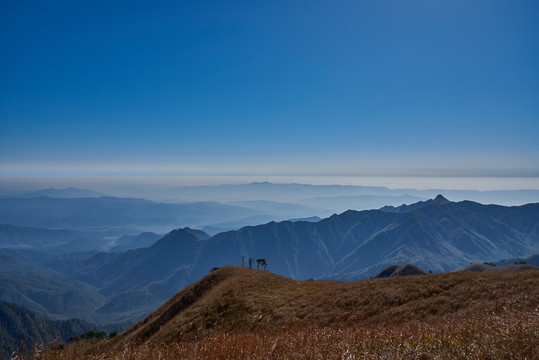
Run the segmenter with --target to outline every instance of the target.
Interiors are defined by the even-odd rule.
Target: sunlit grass
[[[213,273],[179,293],[150,316],[129,330],[109,340],[99,342],[82,341],[60,349],[45,351],[36,348],[34,359],[194,359],[478,359],[539,359],[539,271],[505,274],[456,273],[389,279],[373,279],[350,283],[321,281],[301,282],[283,278],[267,272],[230,267]]]
[[[95,347],[87,354],[83,344],[66,349],[36,354],[35,359],[59,360],[64,359],[116,359],[120,360],[159,359],[337,359],[539,359],[539,309],[532,312],[506,312],[500,315],[477,315],[467,319],[451,317],[437,323],[427,323],[415,321],[399,325],[377,325],[349,328],[314,328],[290,331],[286,329],[277,332],[227,333],[208,336],[197,341],[177,342],[166,344],[154,344],[148,341],[142,344],[125,346],[121,351],[101,351]]]

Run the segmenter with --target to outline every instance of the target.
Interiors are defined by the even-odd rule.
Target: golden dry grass
[[[539,271],[503,274],[459,273],[384,279],[372,279],[350,283],[319,281],[302,282],[284,278],[271,273],[228,266],[219,270],[183,290],[145,320],[112,340],[92,346],[77,344],[66,349],[35,355],[44,359],[247,359],[374,359],[383,358],[438,359],[469,358],[494,359],[539,359]]]
[[[453,319],[433,324],[416,321],[399,325],[374,325],[350,328],[312,328],[304,330],[286,330],[264,333],[222,333],[205,337],[197,341],[179,342],[172,342],[168,344],[156,344],[149,342],[137,345],[128,345],[119,351],[108,350],[92,352],[80,358],[80,349],[70,348],[60,351],[53,351],[35,357],[39,359],[134,359],[297,359],[491,359],[539,359],[539,312],[534,313],[506,313],[502,315],[478,316],[468,319]]]

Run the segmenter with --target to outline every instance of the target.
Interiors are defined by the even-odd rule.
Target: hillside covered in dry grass
[[[351,283],[323,281],[296,281],[267,272],[229,266],[217,270],[181,291],[147,318],[113,339],[97,344],[76,344],[64,350],[47,353],[45,357],[51,359],[76,358],[85,353],[92,358],[123,358],[142,359],[167,358],[196,359],[307,358],[320,359],[389,358],[394,357],[417,358],[538,358],[539,351],[539,271],[533,270],[514,273],[476,273],[462,272],[434,275],[365,280]]]

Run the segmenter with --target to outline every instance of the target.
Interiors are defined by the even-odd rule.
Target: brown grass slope
[[[337,327],[344,328],[377,325],[397,325],[412,321],[431,322],[449,318],[470,318],[479,313],[494,314],[509,310],[524,313],[539,309],[539,271],[493,274],[459,272],[435,275],[380,279],[372,279],[349,283],[325,281],[297,281],[282,277],[266,271],[250,270],[241,267],[229,266],[215,271],[181,291],[147,318],[106,344],[105,349],[122,349],[125,345],[150,341],[155,344],[195,340],[224,333],[275,332],[299,329]]]

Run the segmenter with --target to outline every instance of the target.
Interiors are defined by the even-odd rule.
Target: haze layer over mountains
[[[115,324],[120,327],[130,324],[151,312],[182,288],[200,279],[214,267],[247,264],[248,259],[265,259],[269,271],[299,280],[314,279],[356,280],[371,277],[390,265],[412,263],[426,271],[437,273],[463,268],[471,263],[494,262],[525,257],[531,264],[536,258],[533,253],[539,251],[539,203],[510,207],[467,201],[449,201],[450,196],[487,198],[518,202],[520,198],[539,199],[539,191],[503,191],[499,192],[449,191],[429,197],[435,190],[395,190],[379,187],[319,186],[293,184],[252,183],[244,185],[189,187],[167,189],[187,201],[163,203],[141,199],[113,197],[87,191],[74,189],[41,191],[2,198],[0,202],[0,278],[0,300],[11,302],[54,318],[76,317],[102,325]],[[223,202],[205,201],[215,197]]]

